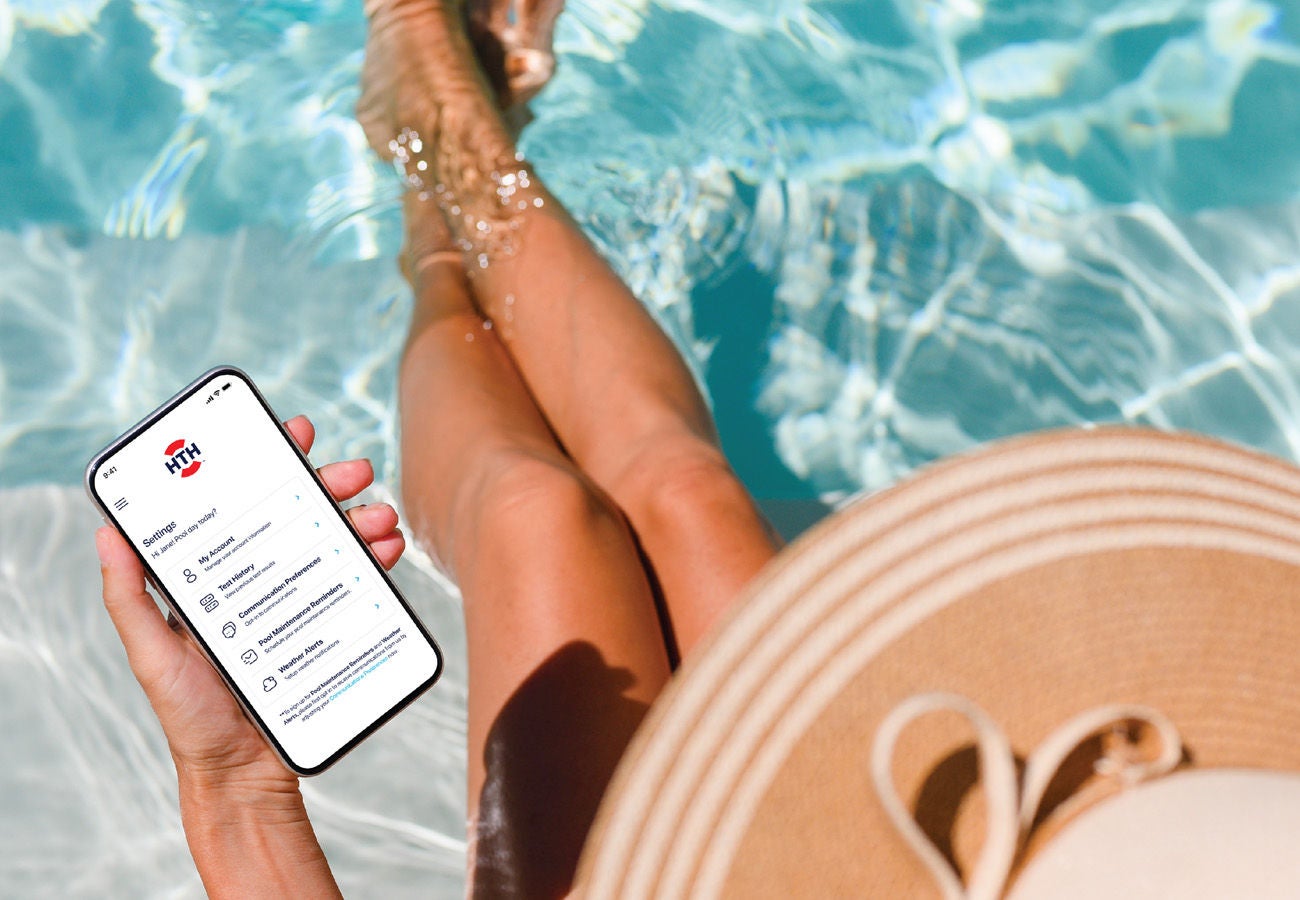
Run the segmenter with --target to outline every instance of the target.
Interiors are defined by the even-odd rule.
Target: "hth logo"
[[[187,448],[184,438],[174,441],[167,446],[165,453],[169,458],[165,464],[168,472],[173,474],[178,473],[184,478],[194,475],[200,467],[201,462],[196,459],[201,453],[196,443],[190,442]]]

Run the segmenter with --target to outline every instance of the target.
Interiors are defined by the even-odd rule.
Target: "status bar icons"
[[[215,400],[219,398],[222,392],[229,390],[232,385],[231,381],[226,383],[214,389],[208,396],[205,401],[205,405],[210,404]]]

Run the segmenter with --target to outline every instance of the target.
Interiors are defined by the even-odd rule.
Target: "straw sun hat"
[[[1101,428],[1017,439],[941,465],[841,512],[786,551],[755,584],[728,623],[686,666],[651,712],[608,791],[584,856],[578,884],[591,897],[1300,897],[1300,471],[1282,462],[1201,438]]]

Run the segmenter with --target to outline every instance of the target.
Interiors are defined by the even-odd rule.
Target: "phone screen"
[[[91,497],[135,548],[152,579],[285,763],[301,775],[321,772],[436,680],[441,669],[440,652],[244,373],[226,366],[207,373],[95,458],[86,471]]]

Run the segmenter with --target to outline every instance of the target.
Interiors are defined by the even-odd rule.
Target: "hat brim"
[[[1101,429],[1018,438],[932,467],[910,481],[844,509],[783,553],[749,590],[726,623],[686,665],[650,713],[608,790],[583,860],[578,883],[589,897],[928,896],[934,886],[886,818],[867,771],[873,734],[889,711],[917,692],[952,691],[969,697],[1003,725],[1014,749],[1024,755],[1065,719],[1089,707],[1113,703],[1145,704],[1165,712],[1182,732],[1190,766],[1300,770],[1300,472],[1284,462],[1203,438],[1124,429]],[[981,836],[969,729],[941,722],[909,731],[895,759],[896,785],[959,868],[975,856]]]

